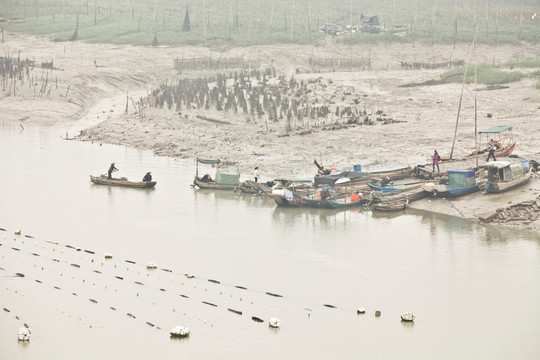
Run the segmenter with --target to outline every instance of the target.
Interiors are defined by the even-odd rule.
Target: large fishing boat
[[[528,161],[526,167],[521,164],[513,163],[506,161],[495,161],[481,166],[487,170],[487,182],[484,188],[485,193],[498,193],[510,190],[523,185],[529,181],[532,171],[528,166]]]

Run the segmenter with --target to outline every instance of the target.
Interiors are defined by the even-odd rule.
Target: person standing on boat
[[[109,168],[108,173],[108,179],[112,179],[112,172],[117,171],[119,170],[115,167],[115,162],[112,162]]]
[[[143,178],[142,180],[143,182],[147,182],[152,181],[152,179],[151,172],[147,172]]]
[[[433,173],[436,165],[438,172],[440,172],[439,163],[440,159],[441,160],[440,156],[436,150],[434,150],[433,161],[433,169],[432,171]]]
[[[259,167],[255,167],[254,172],[254,179],[255,183],[258,183],[259,176],[260,174],[258,168]]]
[[[489,150],[488,157],[486,161],[489,162],[489,159],[492,157],[495,162],[496,160],[494,154],[496,147],[496,145],[492,138],[489,143]]]

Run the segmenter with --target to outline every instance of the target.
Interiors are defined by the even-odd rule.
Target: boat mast
[[[461,93],[459,103],[455,129],[450,156],[449,157],[451,161],[452,159],[453,153],[456,139],[459,119],[461,107],[464,88],[464,87],[466,80],[467,73],[468,67],[469,64],[466,64],[463,79]],[[472,46],[475,47],[476,37],[478,29],[478,25],[477,27],[473,38]]]
[[[478,168],[478,153],[477,134],[477,73],[476,71],[477,69],[475,64],[475,89],[474,93],[475,95],[474,99],[475,109],[474,117],[475,123],[474,135],[475,141],[475,145],[476,163],[476,168]]]
[[[468,68],[468,64],[467,63],[464,73],[460,98],[459,103],[457,115],[455,129],[454,136],[452,144],[452,146],[450,154],[449,159],[452,160],[453,153],[456,139],[457,135],[458,124],[459,120],[461,107],[465,82]]]

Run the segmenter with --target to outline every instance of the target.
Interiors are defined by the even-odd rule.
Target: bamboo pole
[[[269,33],[270,39],[272,36],[272,27],[273,19],[275,4],[275,0],[272,0],[272,4],[270,18]]]
[[[293,38],[294,28],[294,16],[295,0],[293,0],[292,3],[291,21],[291,29],[290,40],[292,43]]]
[[[466,82],[466,77],[469,63],[468,65],[467,63],[464,73],[461,92],[459,101],[458,110],[456,121],[454,136],[452,144],[451,152],[449,158],[451,161],[452,159],[453,153],[456,139],[459,120],[460,114],[463,95],[465,82]],[[473,47],[476,41],[477,28],[473,39],[473,45],[472,43]]]
[[[475,96],[474,98],[475,110],[474,116],[475,124],[475,133],[474,131],[475,137],[475,145],[476,163],[476,167],[474,168],[478,168],[478,153],[477,134],[477,68],[475,64],[475,88],[474,92]]]

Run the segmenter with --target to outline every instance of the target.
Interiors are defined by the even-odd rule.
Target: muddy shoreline
[[[373,56],[371,69],[352,72],[325,71],[310,73],[295,70],[306,68],[310,53],[322,57],[345,51],[339,44],[316,47],[279,45],[227,50],[225,55],[232,56],[248,52],[270,61],[262,66],[273,66],[278,74],[307,84],[305,98],[310,104],[325,104],[333,109],[347,106],[370,115],[378,113],[396,122],[375,121],[371,124],[338,122],[336,117],[328,116],[324,121],[295,123],[288,130],[284,120],[268,121],[269,117],[199,108],[168,109],[146,106],[143,115],[135,104],[161,85],[189,76],[195,78],[203,74],[178,73],[172,66],[174,57],[203,56],[210,50],[202,47],[168,48],[120,46],[80,43],[57,44],[44,37],[7,34],[3,47],[6,54],[21,51],[21,55],[37,60],[53,59],[57,68],[46,75],[54,81],[47,96],[37,94],[29,83],[19,84],[15,96],[5,89],[0,105],[5,119],[26,126],[55,126],[63,135],[80,140],[123,145],[153,151],[156,155],[193,159],[197,157],[216,158],[239,163],[241,173],[249,177],[255,166],[259,167],[262,181],[282,177],[311,178],[316,171],[313,160],[340,171],[350,170],[358,163],[366,171],[398,166],[429,163],[434,148],[445,157],[450,153],[454,136],[461,84],[442,84],[427,86],[404,87],[400,85],[428,82],[438,77],[442,70],[409,70],[400,68],[400,60],[410,61],[423,54],[435,53],[429,60],[464,59],[477,63],[540,57],[540,49],[526,45],[519,47],[506,46],[494,48],[483,46],[471,54],[470,45],[432,47],[405,44],[373,45],[370,51]],[[540,125],[533,121],[538,112],[540,92],[533,88],[533,79],[524,79],[507,87],[477,93],[479,129],[501,124],[513,126],[513,135],[519,141],[515,153],[522,158],[540,160],[540,146],[536,139]],[[500,195],[473,194],[456,200],[426,199],[410,204],[414,208],[471,219],[511,203],[533,200],[540,194],[540,181],[534,177],[526,186]],[[474,84],[466,84],[464,93],[454,152],[455,157],[464,156],[474,150]],[[514,227],[538,230],[540,225],[538,220],[526,225],[510,225]],[[41,69],[35,69],[33,75],[37,78]]]

